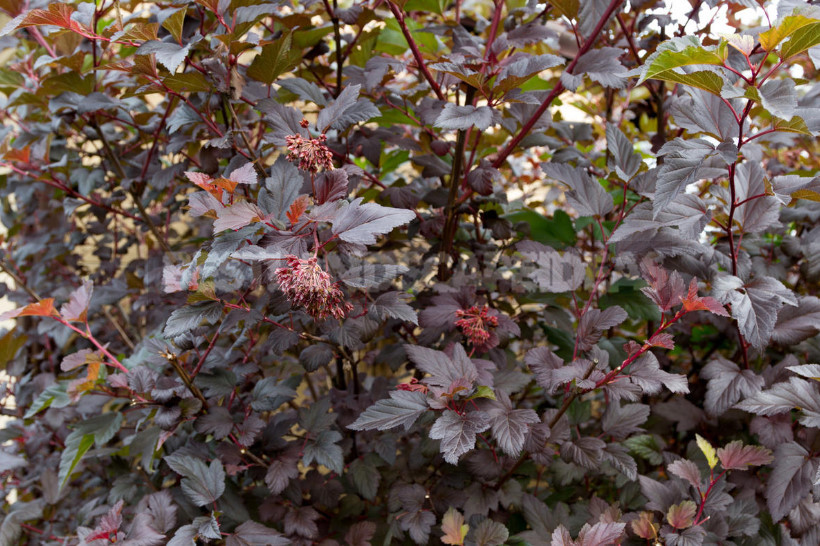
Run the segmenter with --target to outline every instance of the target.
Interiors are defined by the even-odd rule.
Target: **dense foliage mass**
[[[820,228],[819,125],[820,9],[798,0],[760,7],[755,1],[679,0],[506,0],[322,0],[206,0],[59,2],[2,0],[1,145],[2,292],[14,307],[0,342],[5,422],[0,432],[1,544],[141,545],[432,544],[595,546],[626,544],[817,545],[820,541]],[[718,33],[718,19],[737,31]]]

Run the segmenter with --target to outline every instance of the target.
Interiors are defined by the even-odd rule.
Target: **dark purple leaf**
[[[320,111],[316,123],[317,128],[324,134],[329,129],[343,130],[352,124],[368,120],[373,117],[380,115],[379,111],[369,100],[359,97],[360,85],[347,85],[335,100]]]
[[[756,374],[750,369],[741,370],[739,366],[721,356],[717,356],[713,359],[703,368],[701,376],[708,380],[706,396],[704,406],[709,414],[719,416],[743,398],[752,396],[764,387],[764,378]]]
[[[245,163],[244,165],[231,171],[227,176],[229,180],[238,184],[254,185],[258,183],[258,176],[253,163]]]
[[[667,470],[672,474],[688,482],[697,489],[700,489],[702,480],[700,470],[694,462],[684,459],[680,459],[669,464]]]
[[[691,527],[679,532],[673,532],[667,528],[661,530],[661,534],[667,546],[701,546],[706,536],[706,530],[701,525]]]
[[[222,439],[228,436],[232,432],[234,424],[233,418],[230,412],[226,407],[218,406],[210,409],[206,414],[202,415],[197,418],[195,427],[198,432],[206,434],[211,434],[217,439]]]
[[[608,462],[631,481],[636,481],[638,473],[637,464],[633,457],[629,454],[628,450],[619,444],[609,443],[601,453],[602,460]]]
[[[713,169],[703,169],[706,160],[716,152],[712,144],[702,139],[685,139],[677,138],[666,143],[657,154],[665,159],[658,173],[654,198],[653,211],[656,218],[684,189],[688,185],[696,181],[702,176],[707,176]]]
[[[606,330],[618,325],[627,318],[627,314],[620,306],[614,305],[602,311],[598,309],[591,308],[586,311],[579,321],[577,331],[577,346],[579,351],[589,351],[598,341]]]
[[[597,438],[591,437],[582,437],[570,440],[561,444],[561,454],[564,459],[575,463],[584,468],[589,470],[597,468],[600,462],[602,456],[602,452],[606,446],[605,442]]]
[[[369,314],[380,320],[386,320],[389,318],[394,318],[418,325],[418,318],[415,310],[402,298],[403,293],[394,291],[380,295],[369,307]]]
[[[665,513],[668,509],[672,505],[683,500],[684,493],[680,489],[683,485],[679,486],[673,481],[662,483],[645,476],[639,474],[638,479],[640,483],[641,492],[649,501],[646,505],[647,509],[660,511]]]
[[[521,452],[530,424],[539,423],[540,419],[535,411],[530,409],[514,409],[511,400],[505,393],[496,391],[497,400],[490,400],[487,405],[487,414],[489,415],[492,435],[502,450],[507,454],[513,457],[518,457]]]
[[[791,376],[788,381],[777,383],[767,390],[761,391],[739,403],[735,407],[749,412],[767,416],[780,414],[788,412],[796,408],[802,411],[800,422],[807,426],[820,428],[820,397],[816,382],[811,382]]]
[[[378,492],[381,474],[375,466],[364,459],[358,459],[352,462],[348,469],[348,474],[356,488],[362,497],[368,500],[374,500]]]
[[[582,83],[577,76],[585,74],[592,80],[606,87],[619,89],[625,86],[628,79],[628,72],[619,59],[624,53],[623,49],[611,47],[594,48],[582,56],[575,65],[572,76],[576,77],[565,78],[566,72],[562,77],[562,81],[569,90],[574,90]]]
[[[509,537],[509,533],[507,529],[503,524],[489,519],[485,519],[474,528],[471,527],[470,531],[467,537],[468,542],[473,543],[477,546],[500,546],[506,543]]]
[[[621,130],[615,124],[607,124],[606,131],[607,150],[609,151],[610,155],[608,162],[609,169],[615,171],[620,178],[625,181],[629,181],[636,175],[642,164],[642,160],[640,154],[634,151],[634,142],[627,138]]]
[[[820,330],[820,298],[813,296],[797,296],[797,306],[789,306],[784,308],[778,313],[777,320],[772,331],[772,340],[785,346],[794,345],[817,334]]]
[[[431,439],[441,440],[441,450],[446,461],[451,464],[457,464],[460,457],[475,447],[476,434],[484,431],[490,427],[490,419],[487,413],[480,411],[470,411],[461,415],[451,410],[445,410],[432,426],[429,433]]]
[[[368,430],[372,429],[385,430],[403,425],[407,431],[419,417],[428,410],[426,396],[420,392],[399,390],[390,393],[390,398],[381,400],[363,412],[348,428],[355,430]]]
[[[270,528],[253,521],[245,521],[236,528],[233,534],[228,536],[226,540],[226,546],[284,546],[291,543],[291,541],[281,536],[279,532]]]
[[[551,247],[543,244],[531,241],[524,241],[516,247],[525,256],[536,263],[538,268],[528,275],[534,280],[543,291],[557,293],[574,291],[582,284],[585,277],[586,267],[580,257],[570,251],[566,252],[562,255]]]
[[[671,111],[677,125],[693,133],[703,132],[721,141],[737,137],[737,123],[731,109],[727,104],[731,104],[735,108],[740,108],[740,100],[723,100],[719,97],[704,90],[689,87],[684,89],[688,96],[677,98],[672,106]]]
[[[363,521],[354,524],[350,527],[345,535],[345,543],[350,546],[371,546],[371,541],[376,531],[376,523],[368,521]]]
[[[171,73],[175,73],[180,64],[184,61],[188,54],[191,44],[183,46],[175,43],[167,42],[163,42],[156,40],[151,40],[140,45],[136,52],[137,55],[142,55],[155,54],[157,61],[168,69]]]
[[[225,474],[222,464],[219,460],[213,460],[210,465],[206,465],[202,460],[188,455],[175,454],[164,457],[165,461],[175,472],[183,477],[181,484],[183,492],[189,500],[198,506],[213,504],[223,493],[225,489]]]
[[[608,404],[601,423],[604,432],[612,436],[617,439],[622,439],[634,433],[644,431],[640,426],[648,419],[650,412],[650,407],[643,404],[627,404],[622,406],[617,402]]]
[[[632,363],[627,370],[629,374],[629,380],[639,385],[646,394],[656,394],[661,391],[662,386],[675,393],[689,393],[688,381],[686,377],[678,374],[672,374],[660,369],[657,358],[651,352],[647,352]]]
[[[428,385],[449,390],[452,384],[459,382],[471,384],[478,378],[478,372],[474,364],[470,359],[461,345],[454,345],[452,358],[443,352],[415,345],[404,345],[408,356],[418,369],[431,375],[423,380]]]
[[[409,532],[411,538],[415,543],[420,545],[428,543],[431,530],[436,521],[436,517],[432,512],[425,510],[420,510],[404,515],[399,521],[400,527],[405,531]]]
[[[342,448],[337,445],[343,436],[338,432],[334,430],[326,430],[319,433],[316,437],[309,440],[304,447],[304,454],[302,459],[302,463],[307,466],[315,462],[328,468],[338,474],[342,473],[344,464]]]
[[[771,277],[765,276],[758,277],[747,283],[734,276],[724,274],[717,277],[713,284],[713,288],[717,299],[723,303],[732,305],[732,317],[737,319],[740,330],[747,341],[757,348],[762,348],[767,344],[772,334],[779,310],[785,304],[796,306],[798,302],[793,292],[785,287],[781,282]]]
[[[777,222],[779,218],[780,206],[776,198],[771,196],[759,196],[767,192],[764,181],[765,173],[762,167],[756,162],[746,161],[737,166],[735,179],[736,185],[736,198],[738,202],[746,201],[737,208],[734,219],[745,233],[757,233],[765,230]]]
[[[300,537],[309,539],[314,538],[318,535],[318,526],[316,522],[321,516],[315,509],[310,506],[306,506],[298,507],[294,506],[286,511],[283,521],[285,533],[288,535],[297,535]]]
[[[320,205],[329,202],[337,201],[346,197],[348,192],[348,176],[346,171],[342,169],[335,169],[330,171],[325,171],[318,174],[314,182],[316,203]]]
[[[592,179],[584,169],[561,163],[541,163],[541,169],[548,177],[559,181],[568,186],[570,190],[566,194],[568,203],[582,216],[603,216],[614,208],[612,196],[607,193],[598,181]]]
[[[601,521],[593,525],[585,524],[580,531],[576,543],[579,546],[609,546],[618,542],[625,529],[625,523],[609,522]]]
[[[774,453],[774,461],[772,473],[768,477],[765,495],[769,511],[774,521],[779,521],[795,507],[811,490],[814,468],[808,452],[801,446],[794,442],[788,442],[779,446]]]
[[[764,83],[757,89],[760,97],[761,105],[770,113],[775,116],[787,121],[791,120],[794,115],[797,108],[797,94],[795,88],[795,82],[787,77],[783,79],[769,80]]]
[[[434,126],[445,129],[452,129],[465,130],[471,127],[475,127],[480,131],[484,131],[492,125],[493,121],[493,111],[490,107],[486,106],[475,107],[470,105],[458,106],[452,103],[446,103],[443,110],[435,121]]]
[[[346,206],[342,207],[332,220],[333,228],[333,233],[346,242],[358,244],[376,244],[376,235],[386,235],[395,228],[411,221],[416,215],[412,212],[407,210],[384,207],[375,203],[362,204],[362,198],[358,198]]]
[[[408,271],[407,267],[403,265],[384,264],[372,263],[364,263],[354,266],[341,273],[338,277],[339,281],[353,288],[358,288],[363,289],[379,287],[381,285],[386,285],[398,276]]]
[[[273,495],[278,495],[287,487],[291,480],[298,477],[299,473],[297,464],[298,460],[296,457],[292,457],[285,455],[271,462],[265,476],[265,482]]]

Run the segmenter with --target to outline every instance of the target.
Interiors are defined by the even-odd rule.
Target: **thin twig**
[[[398,7],[392,2],[387,1],[387,5],[394,15],[410,48],[411,51],[421,73],[431,86],[438,99],[444,101],[446,98],[439,85],[433,77],[426,65],[420,51],[407,26],[403,14]]]
[[[493,162],[492,166],[497,169],[502,165],[506,159],[535,125],[551,104],[564,90],[563,84],[559,81],[547,97],[520,130],[500,153]],[[620,7],[624,0],[612,0],[607,9],[590,35],[579,49],[575,57],[565,70],[570,74],[583,55],[588,52],[601,35],[604,27],[612,14]]]

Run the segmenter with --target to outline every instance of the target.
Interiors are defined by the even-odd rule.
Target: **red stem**
[[[541,117],[551,104],[564,90],[563,84],[559,81],[547,97],[527,122],[500,153],[494,161],[492,166],[497,169],[503,164],[506,159],[525,137]],[[622,4],[624,0],[611,0],[609,6],[591,34],[579,49],[575,57],[567,67],[566,72],[571,73],[574,68],[582,56],[591,49],[602,33],[603,28],[611,16]]]
[[[405,22],[403,14],[396,5],[388,0],[387,4],[396,19],[409,46],[415,60],[421,73],[431,86],[439,100],[447,100],[439,85],[435,80],[426,65],[420,51],[409,30]]]

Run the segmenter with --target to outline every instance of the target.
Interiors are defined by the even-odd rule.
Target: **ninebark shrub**
[[[695,0],[677,17],[680,2],[604,0],[494,1],[386,0],[212,0],[57,2],[2,0],[1,145],[2,293],[15,307],[0,343],[5,423],[0,434],[1,544],[246,545],[329,544],[774,545],[820,544],[820,298],[820,186],[817,139],[820,129],[820,9],[800,0],[768,4]],[[723,19],[735,33],[716,31]]]

